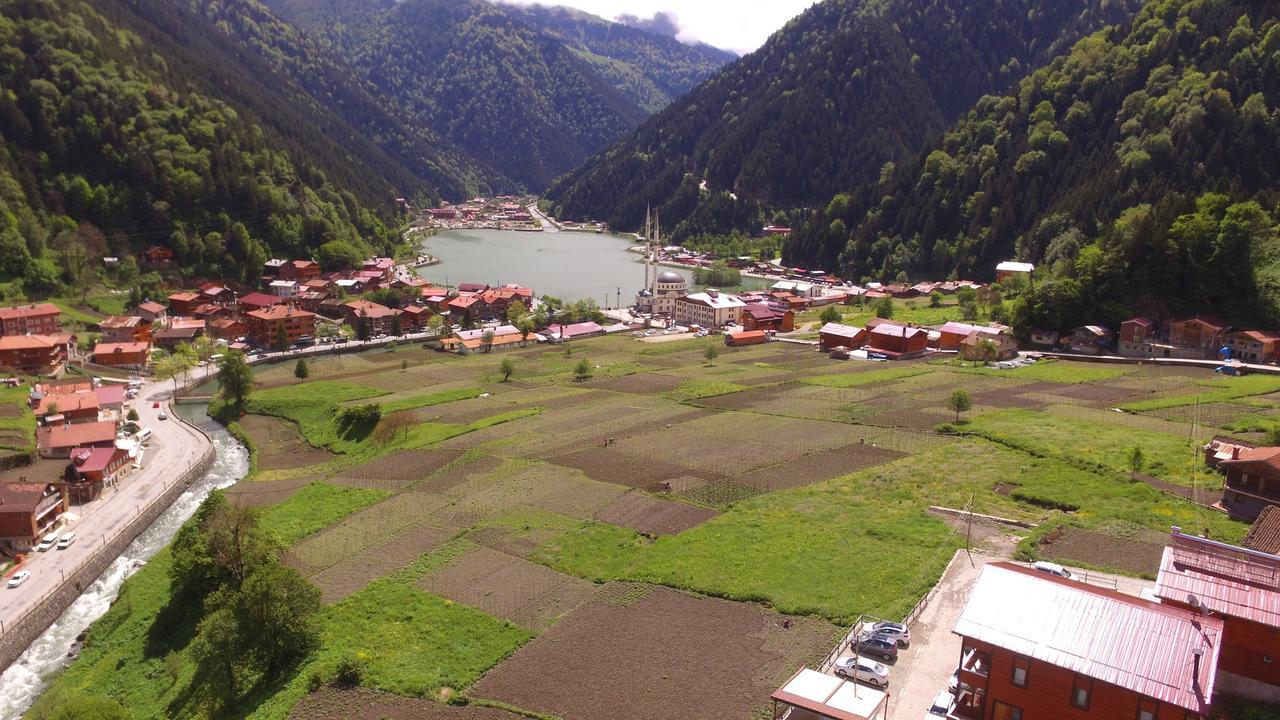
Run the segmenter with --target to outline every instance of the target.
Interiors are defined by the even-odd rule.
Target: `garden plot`
[[[771,466],[760,468],[737,477],[735,482],[764,492],[768,492],[805,485],[840,476],[893,461],[904,456],[904,452],[866,444],[853,443],[832,450],[817,452]]]
[[[868,417],[857,419],[862,423],[879,426],[908,428],[918,430],[930,430],[941,424],[956,420],[953,412],[938,408],[902,408],[874,414]],[[976,398],[974,404],[976,409],[981,409],[981,404]]]
[[[311,446],[302,436],[296,423],[279,417],[249,414],[240,419],[240,425],[253,441],[258,451],[258,469],[263,470],[282,469],[300,467],[325,463],[337,457],[329,451]]]
[[[325,686],[304,697],[289,714],[289,720],[522,720],[522,716],[497,709],[474,706],[452,706],[424,698],[412,698],[361,688],[339,688],[335,686]]]
[[[720,476],[716,473],[698,473],[686,466],[639,455],[632,455],[610,448],[596,448],[553,457],[554,464],[579,470],[593,480],[655,491],[668,489],[674,481],[691,475],[709,483]]]
[[[1143,398],[1144,394],[1139,391],[1115,385],[1103,384],[1082,383],[1076,385],[1062,386],[1049,392],[1053,395],[1067,399],[1070,404],[1081,404],[1095,407],[1108,408]]]
[[[750,718],[767,707],[769,695],[799,666],[822,657],[841,630],[828,622],[807,618],[787,618],[751,604],[699,597],[664,588],[611,584],[484,676],[470,691],[473,696],[495,699],[515,706],[572,720],[648,720],[661,717]]]
[[[685,379],[676,375],[652,372],[647,373],[636,373],[588,383],[585,386],[595,389],[626,393],[632,393],[646,395],[654,395],[669,391],[680,385]]]
[[[431,521],[435,513],[448,504],[448,497],[434,493],[404,492],[348,516],[341,522],[305,539],[292,547],[288,553],[291,564],[305,574],[310,575],[336,564],[352,554],[389,539],[408,528],[423,524],[447,527]]]
[[[463,452],[458,450],[406,450],[392,453],[343,471],[330,480],[333,484],[384,490],[398,490],[428,476],[459,458]]]
[[[498,458],[487,455],[474,454],[461,457],[443,468],[439,469],[417,485],[417,489],[430,492],[445,492],[459,484],[478,478],[484,477],[498,470],[504,461]]]
[[[322,601],[328,604],[335,603],[367,586],[371,581],[405,567],[423,555],[434,550],[452,538],[456,531],[427,525],[419,525],[403,531],[388,539],[359,551],[312,575],[309,579],[321,591]]]
[[[535,631],[543,630],[594,592],[596,588],[592,583],[486,547],[479,546],[454,558],[451,563],[429,572],[417,582],[418,588],[451,600],[468,605]]]
[[[1043,536],[1037,544],[1038,551],[1044,557],[1069,564],[1081,564],[1094,567],[1111,568],[1139,575],[1153,576],[1159,569],[1167,537],[1162,533],[1151,531],[1139,533],[1134,537],[1123,537],[1075,527],[1060,527]]]
[[[632,529],[649,536],[672,535],[697,526],[719,515],[716,511],[679,502],[657,499],[636,490],[624,494],[596,514],[596,520]]]
[[[626,492],[626,488],[613,483],[590,478],[577,471],[539,461],[514,470],[475,478],[449,489],[446,494],[462,503],[472,503],[487,507],[507,509],[519,505],[525,505],[580,519],[588,519]]]
[[[1188,424],[1194,421],[1199,424],[1220,427],[1227,427],[1242,423],[1257,425],[1268,420],[1274,421],[1278,411],[1273,408],[1253,406],[1235,402],[1214,402],[1195,405],[1185,405],[1145,412],[1143,414],[1161,418],[1169,421]],[[1260,398],[1250,398],[1251,402]]]
[[[281,480],[242,480],[226,490],[227,498],[236,505],[242,507],[264,507],[284,502],[300,489],[313,482],[314,477],[309,474]]]

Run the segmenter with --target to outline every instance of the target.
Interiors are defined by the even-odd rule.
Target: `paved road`
[[[116,537],[139,512],[160,495],[198,461],[210,443],[209,439],[173,413],[167,400],[172,393],[173,382],[154,382],[143,386],[132,405],[139,413],[141,426],[153,429],[153,437],[143,455],[143,466],[90,504],[72,507],[72,513],[79,517],[59,532],[70,530],[76,533],[76,542],[67,549],[31,553],[20,569],[30,571],[32,577],[18,589],[0,588],[0,624],[9,625],[32,609],[62,581],[62,572],[69,573],[85,562],[93,551]],[[199,368],[191,372],[192,379],[204,379],[214,368]],[[167,413],[169,420],[159,420],[160,412]],[[160,408],[152,408],[154,402],[160,402]]]

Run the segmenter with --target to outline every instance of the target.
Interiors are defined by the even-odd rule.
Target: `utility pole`
[[[971,532],[973,516],[972,508],[974,500],[974,496],[971,492],[971,497],[966,507],[967,514],[966,533],[966,553],[969,558],[972,567],[975,567],[971,552]]]

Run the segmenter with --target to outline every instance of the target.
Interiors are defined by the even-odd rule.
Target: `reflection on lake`
[[[537,295],[550,295],[569,300],[591,298],[603,306],[616,307],[620,296],[622,306],[629,306],[644,283],[644,267],[639,255],[627,252],[634,240],[613,235],[576,232],[520,232],[489,230],[452,230],[429,237],[422,244],[424,250],[440,259],[440,264],[422,268],[418,272],[423,277],[437,283],[457,284],[467,282],[495,285],[513,283],[532,288]],[[769,281],[743,277],[744,287],[767,288]],[[681,268],[674,270],[692,281],[692,271]]]

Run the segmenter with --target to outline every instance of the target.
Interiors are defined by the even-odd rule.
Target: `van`
[[[1040,561],[1033,564],[1033,569],[1059,577],[1069,579],[1073,577],[1071,572],[1059,564],[1045,561]]]
[[[138,432],[135,438],[140,444],[144,445],[148,444],[153,434],[152,430],[148,428],[141,428]]]
[[[66,532],[59,540],[56,547],[60,550],[66,549],[75,542],[76,536],[74,532]]]

